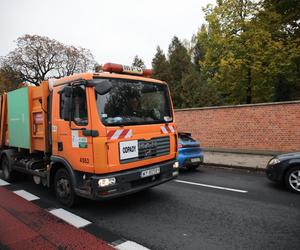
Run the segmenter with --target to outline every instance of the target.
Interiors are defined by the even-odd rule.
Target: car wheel
[[[3,173],[3,179],[6,181],[13,181],[15,176],[14,175],[14,171],[11,170],[11,164],[8,157],[5,155],[3,155],[1,159],[1,166]]]
[[[76,196],[69,172],[64,168],[59,168],[61,169],[58,169],[55,175],[54,183],[55,193],[57,198],[59,202],[65,206],[70,207],[74,206],[77,202],[78,198]]]
[[[300,194],[300,166],[295,166],[297,167],[294,167],[289,170],[288,171],[285,176],[285,184],[288,188],[288,189],[292,191]]]

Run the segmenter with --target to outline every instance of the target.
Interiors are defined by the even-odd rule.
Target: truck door
[[[68,161],[75,170],[92,173],[94,172],[93,161],[93,156],[92,137],[88,135],[87,131],[91,131],[92,125],[89,104],[89,90],[82,84],[80,85],[74,85],[72,91],[72,99],[71,103],[72,115],[71,121],[65,119],[64,114],[66,107],[67,109],[66,102],[67,97],[64,88],[70,88],[70,86],[62,87],[56,89],[58,98],[53,101],[53,106],[57,113],[53,112],[52,130],[53,146],[53,155],[59,156]]]

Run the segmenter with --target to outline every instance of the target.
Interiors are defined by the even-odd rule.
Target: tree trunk
[[[252,76],[251,67],[249,67],[247,73],[247,90],[246,94],[247,94],[246,98],[246,102],[247,104],[251,104],[252,102]]]

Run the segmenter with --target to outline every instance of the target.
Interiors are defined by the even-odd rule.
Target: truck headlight
[[[104,187],[114,185],[116,182],[116,178],[112,177],[114,178],[107,178],[99,179],[98,182],[99,187]]]
[[[179,168],[179,164],[177,160],[173,165],[174,170],[175,169],[178,169]]]
[[[274,165],[280,163],[280,160],[278,158],[274,158],[270,160],[268,164],[269,165]]]

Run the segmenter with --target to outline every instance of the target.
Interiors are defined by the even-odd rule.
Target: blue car
[[[189,169],[195,169],[200,166],[201,163],[203,163],[204,155],[203,157],[203,152],[200,146],[200,143],[192,138],[190,133],[186,133],[180,132],[178,134],[179,139],[178,146],[178,156],[179,166],[180,168]]]

